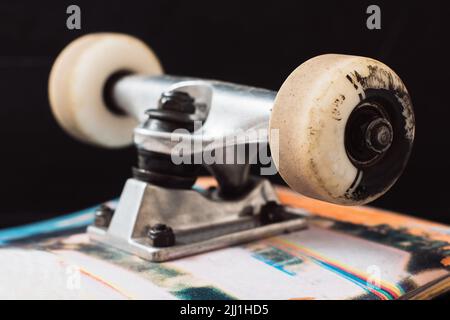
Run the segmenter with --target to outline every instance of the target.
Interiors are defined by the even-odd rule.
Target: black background
[[[449,72],[450,10],[444,1],[254,1],[173,1],[165,0],[129,1],[1,1],[0,6],[0,137],[1,146],[0,179],[0,227],[27,222],[84,208],[118,196],[135,160],[133,149],[110,151],[87,146],[68,137],[57,125],[51,114],[47,100],[47,81],[52,62],[65,45],[84,33],[110,31],[129,33],[145,40],[159,56],[167,73],[219,79],[277,90],[292,70],[305,60],[322,53],[339,53],[369,56],[380,60],[392,67],[404,80],[412,96],[417,120],[416,141],[411,160],[404,174],[392,190],[374,205],[442,222],[450,222],[449,151]],[[82,12],[82,31],[71,31],[66,28],[66,7],[71,4],[80,5]],[[382,29],[373,31],[366,29],[366,7],[377,3],[382,9]]]

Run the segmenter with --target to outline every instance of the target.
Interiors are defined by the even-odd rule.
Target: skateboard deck
[[[207,299],[291,299],[295,300],[338,299],[390,300],[395,299],[431,299],[450,290],[450,227],[440,224],[368,207],[344,207],[306,198],[282,187],[278,187],[277,191],[282,203],[304,209],[310,226],[304,230],[163,263],[153,263],[113,248],[90,241],[84,229],[93,222],[95,208],[89,209],[50,220],[0,231],[0,298],[77,299],[184,299],[188,300]],[[213,184],[212,179],[201,178],[196,185],[205,188]]]

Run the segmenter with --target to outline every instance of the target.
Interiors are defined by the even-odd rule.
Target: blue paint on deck
[[[42,221],[16,227],[0,230],[0,247],[14,241],[23,240],[36,236],[49,235],[56,233],[78,229],[86,227],[86,228],[94,222],[95,210],[100,206],[96,206],[81,211]],[[206,192],[205,189],[198,186],[194,186],[193,189],[199,192]],[[117,205],[118,200],[114,200],[107,203],[113,207]]]
[[[0,245],[5,245],[10,242],[24,239],[36,236],[61,232],[86,227],[94,222],[95,211],[98,206],[90,208],[74,213],[38,222],[16,227],[0,230]]]

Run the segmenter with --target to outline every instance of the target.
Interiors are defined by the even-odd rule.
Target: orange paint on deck
[[[318,216],[339,221],[363,225],[370,227],[385,224],[397,229],[406,228],[410,234],[418,236],[425,236],[435,240],[450,242],[450,234],[446,234],[432,229],[432,228],[441,229],[449,229],[449,227],[442,224],[432,222],[422,219],[370,207],[360,206],[341,206],[309,198],[295,192],[285,187],[276,187],[277,192],[281,202],[284,204],[304,209]],[[198,179],[196,184],[202,187],[206,188],[217,185],[216,181],[212,178],[207,177]]]
[[[447,257],[441,260],[442,265],[446,267],[450,266],[450,257]]]

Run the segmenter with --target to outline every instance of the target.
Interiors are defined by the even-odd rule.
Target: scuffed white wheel
[[[138,124],[137,120],[128,115],[115,113],[108,108],[104,100],[104,89],[107,82],[114,75],[120,73],[131,73],[151,75],[163,74],[162,68],[155,54],[142,41],[127,35],[112,33],[99,33],[84,36],[75,40],[64,49],[58,57],[51,70],[48,89],[51,108],[59,124],[72,136],[85,142],[106,147],[114,148],[126,146],[132,143],[132,135],[134,127]]]
[[[381,62],[369,58],[331,54],[316,57],[306,62],[293,71],[281,87],[276,98],[270,122],[270,129],[279,130],[279,140],[270,139],[271,150],[279,155],[273,156],[280,174],[290,187],[304,195],[328,202],[347,205],[362,204],[372,201],[382,195],[393,185],[400,175],[409,157],[414,137],[414,117],[410,98],[404,85],[395,72]]]

